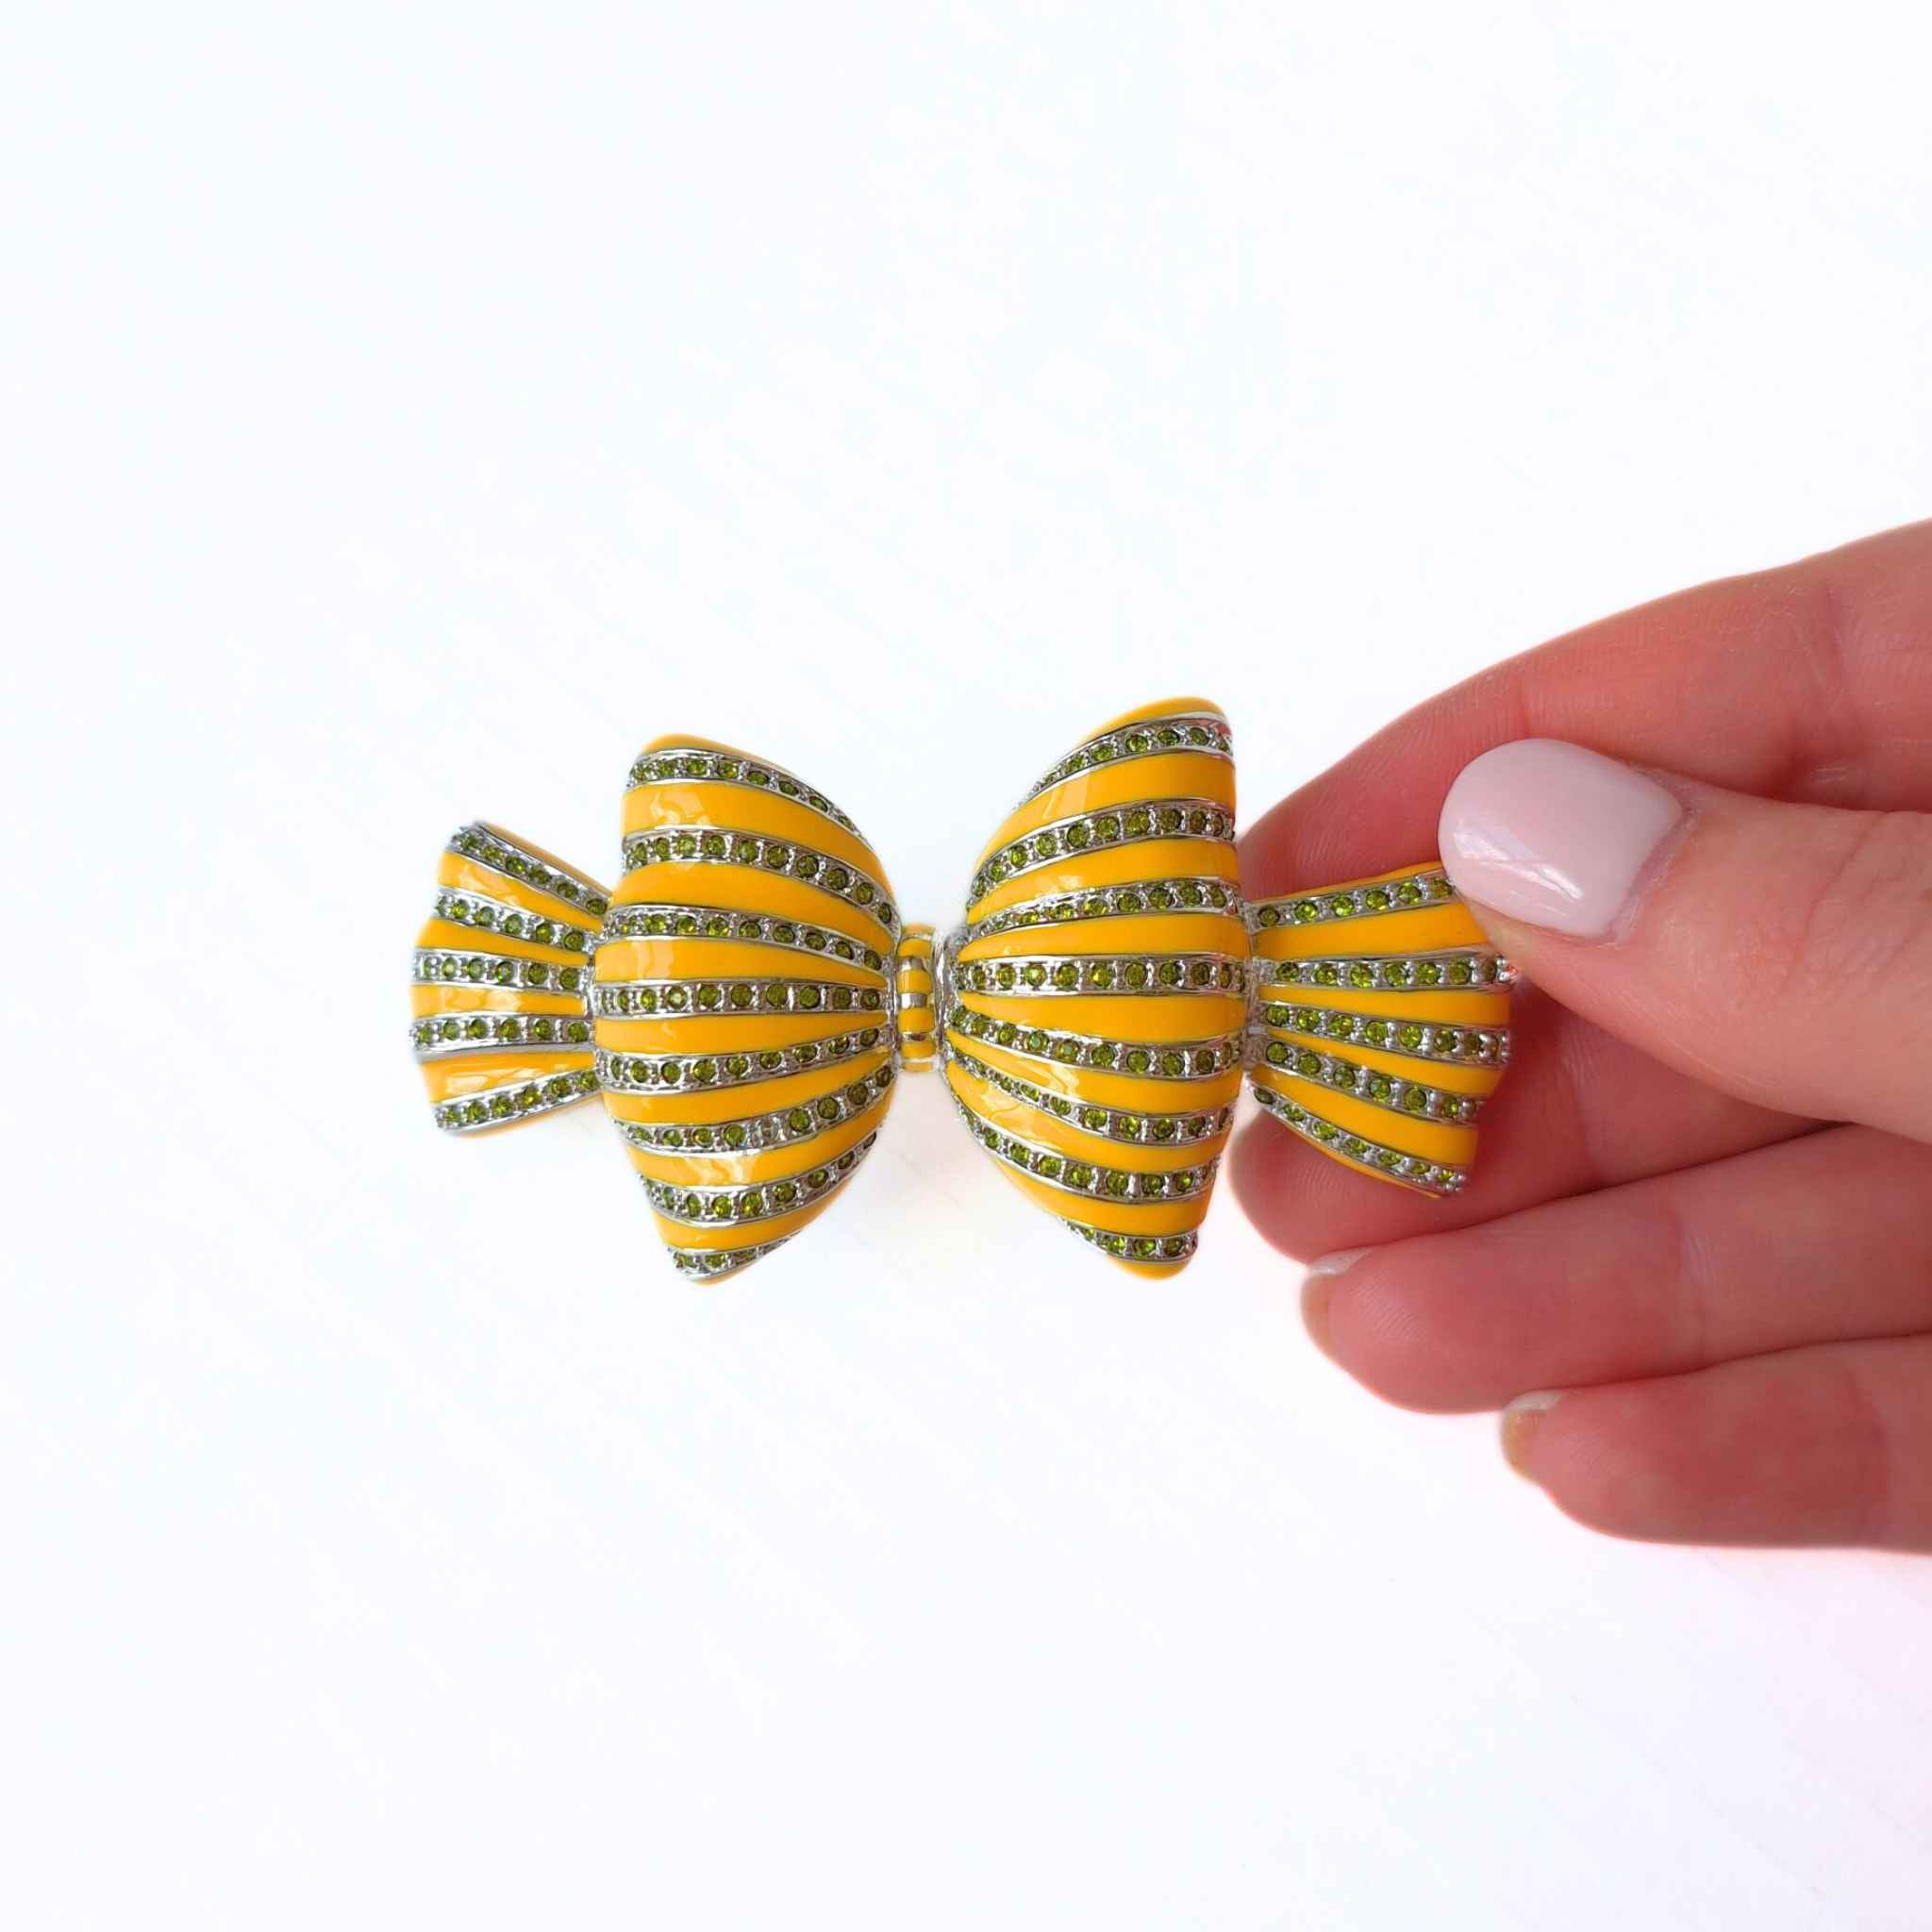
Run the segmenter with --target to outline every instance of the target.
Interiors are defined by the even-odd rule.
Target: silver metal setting
[[[1070,1220],[1062,1220],[1062,1225],[1088,1242],[1119,1258],[1154,1262],[1181,1262],[1192,1257],[1198,1248],[1198,1231],[1158,1236],[1129,1236],[1097,1228]]]
[[[1282,1077],[1301,1080],[1407,1117],[1456,1124],[1472,1124],[1482,1110],[1482,1097],[1463,1094],[1371,1069],[1346,1058],[1276,1041],[1269,1042],[1261,1062]]]
[[[882,1025],[818,1041],[751,1052],[641,1054],[596,1048],[595,1070],[599,1080],[613,1092],[655,1092],[749,1086],[855,1058],[889,1044]]]
[[[1424,1159],[1353,1134],[1321,1119],[1274,1090],[1257,1085],[1253,1090],[1258,1103],[1286,1125],[1319,1148],[1380,1171],[1430,1193],[1450,1194],[1460,1192],[1468,1178],[1469,1169]]]
[[[658,864],[730,865],[792,878],[855,908],[891,933],[897,928],[898,915],[882,882],[845,860],[791,840],[708,828],[685,828],[631,835],[623,841],[625,873]]]
[[[435,908],[435,917],[570,952],[586,952],[597,935],[594,927],[585,927],[562,919],[554,920],[531,913],[520,907],[471,891],[444,889],[439,891]]]
[[[412,977],[421,982],[507,988],[528,992],[582,996],[591,982],[589,965],[558,966],[550,962],[486,952],[456,952],[439,948],[421,948],[413,954]]]
[[[1022,807],[1053,786],[1095,768],[1143,757],[1192,752],[1231,758],[1231,731],[1223,718],[1206,713],[1178,715],[1139,722],[1088,740],[1057,763],[1019,801]]]
[[[1275,1031],[1332,1044],[1351,1043],[1399,1056],[1504,1068],[1509,1063],[1510,1035],[1508,1028],[1415,1021],[1386,1014],[1360,1014],[1296,1005],[1270,1005],[1262,1010],[1265,1025]]]
[[[666,1252],[679,1273],[694,1278],[711,1281],[722,1280],[774,1252],[795,1237],[786,1235],[774,1241],[745,1248],[723,1250],[667,1248]]]
[[[446,1131],[463,1133],[482,1130],[560,1109],[597,1096],[596,1077],[588,1070],[579,1069],[438,1104],[433,1110],[437,1125]]]
[[[788,1013],[884,1013],[889,1004],[883,988],[833,981],[659,979],[597,982],[591,997],[596,1017],[608,1019],[674,1019],[681,1017],[742,1017]]]
[[[850,817],[792,774],[766,760],[749,758],[737,754],[692,746],[665,748],[640,756],[631,768],[627,791],[654,783],[699,781],[728,784],[766,795],[780,796],[808,808],[856,837],[863,837]]]
[[[1456,900],[1454,885],[1441,868],[1423,868],[1411,874],[1364,886],[1324,890],[1251,902],[1245,907],[1250,931],[1263,931],[1289,925],[1303,925],[1411,910]]]
[[[1515,983],[1516,972],[1507,959],[1484,950],[1458,949],[1417,954],[1333,956],[1297,960],[1263,959],[1262,998],[1311,987],[1410,992],[1506,990]]]
[[[963,1007],[952,1016],[952,1027],[968,1038],[983,1041],[1016,1054],[1070,1066],[1076,1065],[1141,1077],[1181,1080],[1208,1078],[1241,1064],[1242,1032],[1237,1031],[1189,1041],[1147,1042],[1103,1039],[1091,1035],[1032,1027],[992,1018]]]
[[[976,904],[997,886],[1069,858],[1080,858],[1092,852],[1160,841],[1187,840],[1224,843],[1233,836],[1233,815],[1214,801],[1196,797],[1176,797],[1109,808],[1061,819],[1024,834],[988,858],[976,871],[968,891],[969,906]]]
[[[598,919],[608,909],[608,890],[587,874],[539,855],[491,825],[477,821],[459,829],[449,841],[447,849],[468,861],[504,874]]]
[[[971,924],[960,937],[963,945],[991,935],[1024,927],[1058,925],[1094,918],[1196,911],[1240,917],[1240,893],[1225,880],[1205,876],[1136,883],[1052,895],[1016,904]]]
[[[876,1135],[872,1133],[836,1158],[804,1174],[774,1180],[721,1187],[677,1185],[640,1174],[639,1177],[655,1210],[664,1218],[689,1225],[746,1224],[785,1215],[828,1198],[842,1187],[875,1143]]]
[[[721,1157],[757,1154],[777,1147],[804,1145],[881,1106],[897,1075],[891,1061],[835,1091],[785,1108],[726,1122],[693,1124],[661,1124],[621,1121],[617,1124],[624,1140],[644,1152],[684,1155],[697,1153]]]
[[[1015,957],[964,962],[957,971],[960,992],[996,997],[1142,996],[1158,994],[1246,995],[1238,959],[1216,953]]]
[[[956,1047],[949,1058],[965,1071],[1016,1099],[1077,1128],[1112,1141],[1154,1145],[1176,1145],[1213,1138],[1226,1131],[1232,1121],[1232,1106],[1178,1112],[1136,1112],[1101,1107],[1044,1089],[997,1069]]]
[[[980,1144],[1000,1162],[1036,1181],[1066,1192],[1126,1204],[1141,1204],[1191,1199],[1210,1188],[1219,1167],[1218,1156],[1195,1167],[1158,1172],[1119,1168],[1064,1154],[1060,1150],[1022,1140],[985,1123],[949,1088],[957,1110]]]
[[[508,1047],[537,1048],[545,1052],[590,1052],[592,1027],[587,1018],[490,1009],[420,1017],[410,1023],[410,1038],[417,1060],[424,1061]]]
[[[615,908],[606,921],[603,941],[642,941],[661,938],[705,938],[770,945],[812,956],[829,956],[862,967],[886,978],[888,964],[886,954],[834,929],[801,921],[692,904],[657,901],[628,904]]]

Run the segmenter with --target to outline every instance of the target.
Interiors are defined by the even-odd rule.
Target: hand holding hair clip
[[[714,1279],[768,1255],[823,1212],[875,1142],[899,1073],[940,1069],[961,1119],[1010,1181],[1085,1241],[1138,1273],[1172,1274],[1194,1255],[1245,1065],[1259,1103],[1319,1150],[1373,1176],[1441,1195],[1461,1189],[1475,1153],[1475,1117],[1507,1064],[1509,971],[1433,861],[1250,906],[1241,895],[1234,849],[1235,773],[1225,716],[1205,700],[1174,699],[1119,717],[1055,765],[1006,819],[977,859],[962,926],[943,936],[903,923],[877,854],[846,815],[792,774],[724,745],[683,736],[655,740],[632,765],[623,808],[623,878],[614,891],[491,824],[465,826],[441,856],[436,909],[416,941],[412,1036],[439,1125],[464,1134],[512,1125],[601,1093],[679,1271]]]

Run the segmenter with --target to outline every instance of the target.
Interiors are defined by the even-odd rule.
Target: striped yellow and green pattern
[[[1493,950],[1437,861],[1254,905],[1247,913],[1256,953],[1257,1041],[1252,1084],[1260,1105],[1312,1145],[1359,1171],[1432,1194],[1454,1193],[1463,1188],[1475,1156],[1477,1117],[1507,1063],[1510,968]]]
[[[596,1077],[678,1269],[695,1277],[722,1277],[771,1252],[824,1211],[871,1148],[888,1109],[893,1082],[892,964],[900,920],[882,865],[847,816],[791,774],[723,744],[682,735],[653,741],[634,764],[623,811],[625,868],[596,956],[593,998]]]
[[[411,1038],[438,1125],[454,1132],[491,1131],[571,1105],[595,1094],[589,1004],[591,950],[609,899],[606,887],[492,824],[476,823],[458,830],[441,856],[434,912],[418,934],[412,963]]]
[[[969,1126],[1020,1191],[1114,1259],[1140,1273],[1170,1274],[1192,1257],[1241,1082],[1249,941],[1241,911],[1233,842],[1234,773],[1225,718],[1212,704],[1178,698],[1119,717],[1057,764],[1001,825],[977,864],[963,935],[951,959],[945,1076]]]

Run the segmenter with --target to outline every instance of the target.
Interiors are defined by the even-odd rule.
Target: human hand
[[[1428,845],[1433,833],[1458,890],[1524,979],[1512,1016],[1513,1071],[1486,1113],[1480,1161],[1469,1190],[1445,1201],[1364,1185],[1265,1117],[1250,1124],[1232,1155],[1237,1196],[1271,1242],[1315,1264],[1304,1292],[1309,1332],[1342,1367],[1392,1402],[1436,1411],[1502,1408],[1507,1457],[1578,1522],[1622,1536],[1703,1542],[1932,1546],[1932,522],[1778,570],[1704,587],[1601,624],[1505,663],[1420,708],[1274,809],[1242,841],[1242,887],[1252,900],[1373,873]]]

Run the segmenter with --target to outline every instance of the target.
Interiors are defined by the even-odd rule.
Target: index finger
[[[1714,582],[1600,622],[1500,664],[1415,708],[1265,814],[1241,841],[1243,891],[1256,901],[1326,881],[1362,877],[1434,852],[1441,801],[1458,772],[1481,752],[1520,738],[1555,738],[1757,795],[1868,809],[1924,803],[1932,723],[1932,522],[1919,523],[1774,570]]]

